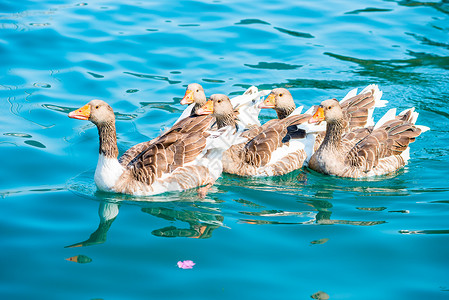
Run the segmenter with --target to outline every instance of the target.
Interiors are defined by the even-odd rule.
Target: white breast
[[[108,158],[101,154],[100,153],[97,165],[94,178],[96,184],[99,189],[105,191],[110,191],[113,186],[114,186],[116,182],[123,172],[124,168],[120,164],[116,158]]]

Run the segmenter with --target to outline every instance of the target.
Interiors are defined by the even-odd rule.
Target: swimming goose
[[[259,108],[271,108],[275,110],[279,119],[283,119],[293,113],[296,107],[293,98],[291,94],[287,89],[283,88],[277,88],[273,89],[263,102],[259,104]]]
[[[180,103],[183,105],[189,105],[189,110],[186,109],[186,111],[190,111],[190,115],[195,115],[197,110],[205,104],[207,100],[203,87],[200,84],[196,83],[192,83],[187,86],[186,91],[184,96],[181,100]]]
[[[114,111],[106,102],[99,100],[93,100],[82,107],[69,113],[70,118],[92,121],[96,126],[99,134],[99,158],[94,178],[97,186],[100,190],[105,191],[136,195],[153,195],[169,191],[184,190],[205,185],[212,185],[222,172],[221,155],[230,145],[222,142],[233,133],[227,128],[211,133],[207,131],[215,119],[211,116],[188,117],[175,124],[171,129],[160,136],[148,142],[141,143],[129,149],[118,159],[118,154]]]
[[[305,122],[313,116],[310,115],[292,115],[281,120],[277,119],[268,122],[262,126],[255,126],[248,130],[242,132],[237,131],[235,136],[244,140],[240,143],[234,145],[226,151],[223,156],[223,171],[232,174],[243,176],[273,176],[286,174],[294,170],[301,168],[306,156],[303,142],[296,139],[305,137],[304,132],[297,132],[293,133],[289,132],[289,126],[297,125]],[[233,111],[231,103],[226,99],[211,99],[201,108],[196,112],[203,115],[212,114],[223,121],[218,124],[218,128],[225,126],[232,126],[236,127],[238,123],[238,117]]]
[[[232,105],[234,110],[238,110],[239,114],[240,125],[246,128],[254,125],[261,126],[258,117],[260,109],[257,105],[261,98],[261,97],[266,95],[271,91],[265,90],[259,91],[256,86],[251,86],[241,95],[236,96],[230,99]],[[178,121],[189,115],[195,115],[197,110],[205,104],[207,100],[202,86],[196,82],[188,85],[184,96],[181,100],[181,105],[189,105],[184,111],[178,120]]]
[[[310,124],[306,122],[312,115],[314,107],[302,114],[302,106],[297,108],[290,92],[284,88],[275,88],[259,106],[261,108],[272,108],[276,111],[278,118],[269,121],[262,126],[242,133],[240,137],[246,137],[248,141],[239,145],[234,145],[223,154],[223,172],[244,176],[268,176],[283,175],[307,165],[313,153],[320,145],[324,138],[325,122]],[[387,101],[381,99],[382,93],[376,85],[369,85],[358,94],[356,88],[349,92],[341,101],[345,113],[351,122],[348,128],[364,127],[372,124],[372,114],[375,107],[383,107]]]
[[[392,172],[405,165],[409,158],[409,145],[418,136],[429,128],[415,124],[418,114],[413,108],[403,111],[397,117],[395,109],[390,110],[374,127],[350,129],[351,123],[358,119],[359,115],[354,116],[345,112],[339,102],[333,99],[323,101],[309,122],[315,122],[326,121],[326,133],[323,141],[319,148],[312,156],[308,164],[309,168],[321,173],[343,177],[360,178],[386,174]]]

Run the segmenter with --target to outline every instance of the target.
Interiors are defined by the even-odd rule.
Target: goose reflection
[[[272,225],[304,225],[308,224],[329,225],[342,224],[360,226],[372,226],[386,223],[386,221],[360,221],[336,219],[331,218],[333,204],[326,200],[308,200],[308,201],[301,202],[310,208],[299,211],[269,210],[264,210],[256,212],[241,212],[241,214],[264,218],[262,219],[240,219],[242,223],[257,225],[271,224]],[[294,217],[294,221],[279,221],[281,217],[290,219]],[[296,221],[299,217],[301,221]]]
[[[143,208],[142,211],[156,217],[171,221],[171,222],[178,221],[189,223],[189,228],[179,228],[173,225],[152,231],[152,234],[159,237],[185,237],[205,239],[211,237],[214,230],[220,227],[224,227],[223,221],[224,217],[219,214],[205,211],[179,210],[175,209],[159,207],[153,208]]]
[[[248,217],[239,220],[243,223],[258,225],[265,224],[281,224],[285,225],[292,224],[305,225],[309,224],[328,225],[343,224],[357,226],[371,226],[387,223],[383,220],[361,220],[339,219],[332,218],[333,204],[343,193],[349,197],[368,196],[403,196],[409,193],[406,187],[408,183],[402,179],[394,178],[394,180],[351,180],[325,176],[308,171],[301,171],[290,175],[266,180],[252,181],[249,187],[252,191],[246,199],[233,200],[249,208],[251,211],[241,211],[240,214]],[[254,200],[257,195],[255,191],[266,193],[273,192],[273,197],[276,197],[276,201],[271,201],[265,206]],[[231,188],[232,177],[228,177],[229,188]],[[292,201],[296,203],[294,209],[290,209]],[[289,209],[278,208],[286,205]],[[234,185],[233,189],[241,189]],[[289,188],[283,188],[285,184]],[[267,209],[268,204],[271,208]]]
[[[184,209],[174,208],[170,208],[170,203],[163,207],[160,202],[156,207],[153,203],[148,203],[149,207],[144,207],[140,210],[145,213],[171,222],[180,221],[188,224],[188,228],[182,228],[171,225],[158,229],[153,230],[152,235],[160,237],[184,237],[204,239],[211,237],[214,230],[221,227],[226,227],[223,223],[224,217],[214,209],[212,213],[209,207],[192,203],[184,203],[180,206]],[[108,232],[118,215],[120,206],[119,202],[101,202],[98,211],[100,221],[96,230],[91,234],[87,240],[64,247],[66,248],[83,247],[101,244],[106,242]]]
[[[100,222],[97,229],[93,232],[87,240],[64,247],[67,248],[82,247],[95,245],[104,243],[106,241],[107,233],[118,214],[119,210],[119,204],[115,203],[105,202],[101,202],[100,204],[98,213],[100,218]]]

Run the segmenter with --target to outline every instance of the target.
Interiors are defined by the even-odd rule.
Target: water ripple
[[[291,30],[286,29],[278,27],[274,27],[274,29],[278,30],[279,32],[287,34],[291,36],[302,38],[314,38],[314,36],[308,33]]]

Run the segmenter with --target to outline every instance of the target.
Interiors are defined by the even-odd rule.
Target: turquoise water
[[[232,0],[200,1],[6,1],[0,2],[0,153],[1,299],[308,299],[320,290],[333,299],[449,299],[449,172],[449,107],[449,2],[439,1],[258,1],[247,3]],[[297,103],[308,107],[330,97],[342,98],[350,89],[378,83],[391,107],[402,109],[414,106],[420,112],[418,123],[432,127],[412,144],[410,165],[394,174],[370,180],[352,180],[328,177],[304,169],[282,177],[266,179],[244,179],[225,174],[202,201],[194,191],[142,198],[97,193],[92,179],[98,153],[97,130],[89,123],[67,118],[67,113],[94,98],[108,101],[117,113],[119,151],[153,137],[176,120],[183,109],[179,102],[188,83],[202,83],[208,95],[215,93],[239,94],[252,84],[263,89],[287,86]],[[192,270],[178,269],[177,261],[193,260],[196,264]],[[264,121],[276,116],[271,110],[261,112]],[[389,108],[378,109],[377,118]]]

